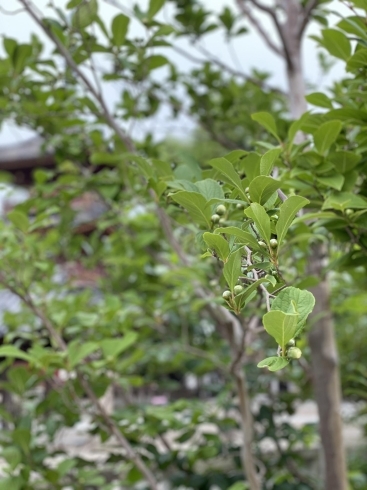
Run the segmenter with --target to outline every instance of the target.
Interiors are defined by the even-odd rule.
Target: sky
[[[269,50],[256,32],[252,27],[250,33],[232,42],[233,49],[228,49],[228,45],[224,41],[222,35],[216,32],[206,37],[204,47],[234,68],[249,74],[252,68],[271,73],[271,84],[286,89],[286,79],[282,60]],[[313,24],[307,30],[303,46],[303,57],[306,82],[314,91],[329,86],[333,81],[343,77],[342,63],[336,63],[328,75],[323,77],[320,70],[317,58],[317,47],[315,42],[308,37],[312,34],[317,34],[320,30],[317,24]],[[7,15],[2,11],[5,7],[0,7],[0,36],[16,38],[18,42],[28,42],[32,33],[37,33],[45,43],[46,49],[50,52],[52,47],[43,34],[25,12],[21,12],[14,15]],[[173,123],[167,119],[167,115],[163,111],[157,120],[140,123],[136,131],[142,133],[152,130],[158,138],[169,134],[176,135],[184,132],[189,133],[194,127],[192,121],[182,118]],[[0,145],[11,144],[27,139],[32,135],[29,131],[10,124],[5,124],[0,130]],[[100,15],[109,26],[113,17],[120,12],[117,8],[107,4],[104,0],[100,0]],[[220,12],[224,6],[231,6],[236,12],[235,0],[204,0],[202,1],[214,11]],[[265,29],[274,40],[276,38],[271,21],[264,15],[258,15]],[[142,9],[146,8],[148,0],[120,0],[120,4],[129,9],[137,2]],[[175,59],[182,70],[188,70],[194,66],[191,62],[179,55],[175,54]],[[50,0],[33,0],[34,4],[46,15],[50,15],[51,11],[47,6]],[[165,6],[158,16],[163,21],[169,21],[173,6],[169,4]],[[18,10],[21,6],[18,0],[7,0],[6,5],[6,11]],[[129,34],[138,35],[141,29],[137,21],[133,21],[130,26]],[[105,92],[108,103],[112,106],[116,92],[109,90]],[[180,41],[180,45],[200,58],[185,41]],[[57,7],[64,7],[67,0],[52,0]],[[339,3],[335,2],[335,10],[343,11]],[[0,41],[0,55],[3,55],[2,45]]]

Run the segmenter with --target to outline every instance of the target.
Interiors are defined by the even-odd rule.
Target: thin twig
[[[303,9],[303,15],[301,19],[301,23],[299,29],[299,37],[301,38],[308,23],[312,14],[313,10],[317,7],[320,1],[321,0],[309,0],[306,4]]]

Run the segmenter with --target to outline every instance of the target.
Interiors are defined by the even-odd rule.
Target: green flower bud
[[[240,209],[238,210],[244,209],[244,204],[240,203],[237,203],[236,205],[236,209]]]
[[[220,219],[220,216],[217,214],[213,214],[211,217],[211,221],[214,223],[218,223]]]
[[[272,248],[274,249],[278,247],[278,243],[276,239],[271,239],[270,242],[271,249]]]
[[[246,193],[249,193],[249,187],[246,187],[245,190]]]
[[[230,296],[232,296],[230,291],[229,290],[225,290],[227,291],[224,291],[222,295],[223,299],[228,300],[232,297]]]
[[[348,208],[348,209],[345,210],[345,214],[348,216],[350,216],[354,214],[354,213],[353,209]]]
[[[225,214],[227,210],[225,206],[221,204],[222,205],[218,205],[216,209],[216,214],[220,215],[221,216]]]
[[[236,285],[233,290],[235,295],[237,295],[241,293],[244,289],[242,285]]]
[[[221,219],[220,217],[219,224],[221,224],[221,225],[226,223],[226,219],[222,217]]]
[[[263,248],[267,248],[267,247],[266,243],[262,241],[258,241],[258,245]]]
[[[280,217],[276,214],[275,214],[271,216],[271,219],[275,221],[277,221],[279,218]]]
[[[302,356],[302,352],[299,348],[295,347],[290,347],[287,352],[287,357],[291,359],[298,359]]]

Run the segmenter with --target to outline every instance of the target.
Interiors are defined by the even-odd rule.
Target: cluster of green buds
[[[223,205],[221,204],[217,206],[215,213],[211,216],[211,220],[213,224],[220,224],[224,222],[225,220],[224,215],[226,214],[227,210],[227,208]]]
[[[296,344],[296,343],[294,339],[291,339],[286,345],[286,349],[285,356],[289,359],[297,359],[301,358],[302,354],[302,351],[294,345]]]

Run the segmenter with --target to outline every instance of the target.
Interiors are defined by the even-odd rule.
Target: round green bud
[[[296,343],[294,339],[291,339],[286,345],[286,347],[291,348],[289,347],[294,347]]]
[[[350,216],[354,214],[354,213],[353,209],[348,208],[348,209],[345,210],[345,214],[348,216]]]
[[[240,203],[237,203],[236,205],[236,209],[240,209],[238,210],[244,209],[244,204]]]
[[[270,243],[271,248],[275,249],[276,247],[277,249],[278,243],[276,239],[272,239],[271,238]]]
[[[220,215],[221,216],[225,214],[227,210],[225,206],[221,204],[222,205],[218,205],[216,209],[216,214]]]
[[[275,214],[271,216],[271,219],[275,221],[277,221],[279,218],[280,217],[276,214]]]
[[[267,247],[266,243],[262,241],[258,241],[258,245],[263,248],[267,248]]]
[[[221,219],[220,217],[219,224],[225,224],[226,223],[226,219],[222,217]]]
[[[290,347],[287,351],[287,357],[291,359],[298,359],[302,356],[302,352],[299,348],[295,347]]]
[[[249,187],[246,187],[245,190],[246,193],[249,193]]]
[[[220,216],[217,214],[213,214],[211,217],[211,221],[214,223],[218,223],[220,219]]]
[[[237,295],[241,293],[244,289],[242,285],[235,285],[233,291],[235,295]]]
[[[223,299],[228,300],[232,297],[230,296],[232,296],[230,291],[229,290],[225,290],[227,291],[224,291],[222,295]]]

